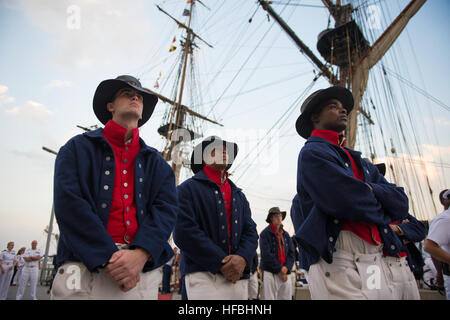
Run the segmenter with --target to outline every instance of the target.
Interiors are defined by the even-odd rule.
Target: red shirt
[[[372,245],[379,245],[382,241],[378,229],[374,223],[362,222],[348,221],[344,221],[343,225],[342,230],[350,231],[356,235],[361,239]],[[339,141],[340,137],[338,133],[333,131],[316,129],[312,131],[311,136],[316,136],[321,137],[332,143],[337,146],[341,147],[343,151],[345,151],[348,156],[350,160],[351,164],[353,170],[354,178],[359,180],[364,181],[364,177],[362,169],[357,166],[353,158],[347,150],[343,147],[345,139],[340,143]]]
[[[124,244],[131,243],[138,229],[134,196],[134,175],[135,159],[140,149],[138,128],[132,129],[132,139],[126,143],[124,141],[127,129],[110,120],[108,121],[103,130],[104,136],[112,148],[114,153],[115,163],[113,194],[109,218],[108,220],[107,231],[115,242]],[[104,174],[111,174],[108,171]]]
[[[229,173],[225,172],[226,178],[222,183],[222,178],[221,171],[206,165],[202,168],[208,178],[212,181],[218,185],[221,191],[224,202],[227,215],[228,227],[229,249],[231,253],[231,218],[232,210],[231,206],[232,200],[231,186],[228,182],[228,174]]]

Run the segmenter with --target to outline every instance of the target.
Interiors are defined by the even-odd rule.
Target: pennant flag
[[[193,0],[187,0],[187,2],[189,5],[192,1]]]
[[[159,84],[157,80],[154,86],[154,88],[159,88]]]
[[[171,46],[169,50],[169,52],[172,52],[176,50],[176,47],[172,45]]]
[[[184,9],[183,14],[183,16],[190,16],[190,10],[186,9]]]
[[[172,42],[175,43],[176,41],[176,37],[175,35]]]
[[[160,71],[159,75],[159,79],[162,75],[162,74]]]
[[[178,29],[183,29],[183,28],[184,25],[185,27],[185,23],[180,23],[183,25],[183,26],[181,26],[179,24]]]

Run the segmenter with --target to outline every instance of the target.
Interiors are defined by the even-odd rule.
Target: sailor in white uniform
[[[25,260],[25,264],[22,270],[22,274],[19,280],[19,285],[16,297],[16,300],[21,300],[24,294],[28,281],[30,282],[30,294],[32,300],[37,300],[36,295],[36,289],[38,278],[39,263],[42,256],[41,250],[37,248],[37,242],[35,239],[32,243],[32,248],[25,251],[23,258]]]
[[[9,242],[7,245],[7,250],[3,250],[0,254],[0,265],[1,269],[0,278],[0,300],[6,300],[8,291],[13,273],[14,271],[14,267],[17,263],[15,250],[13,250],[14,242]]]
[[[24,265],[25,265],[25,260],[23,259],[23,255],[25,252],[26,248],[24,247],[22,247],[17,253],[17,262],[16,267],[17,265],[17,271],[14,277],[13,276],[12,286],[16,286],[18,283],[20,279]]]

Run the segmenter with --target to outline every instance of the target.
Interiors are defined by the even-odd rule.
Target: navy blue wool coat
[[[273,273],[278,273],[281,271],[282,267],[278,259],[278,241],[275,234],[270,225],[261,232],[260,237],[260,251],[261,255],[260,270],[267,271]],[[295,257],[294,246],[291,238],[288,233],[284,230],[284,244],[285,254],[286,260],[284,266],[286,266],[288,270],[288,273],[290,273],[292,268],[295,261]]]
[[[108,262],[113,253],[118,249],[110,235],[106,231],[113,194],[113,187],[105,191],[104,185],[114,186],[115,161],[113,151],[104,136],[101,128],[72,138],[60,149],[55,162],[54,187],[54,205],[55,215],[60,231],[56,260],[58,266],[67,261],[80,261],[91,271]],[[178,201],[173,171],[156,149],[149,147],[140,139],[141,148],[135,159],[135,190],[134,190],[138,228],[129,248],[140,247],[151,253],[152,260],[146,263],[143,270],[145,272],[155,269],[167,262],[173,255],[173,251],[167,242],[174,227],[178,210]]]
[[[353,171],[350,160],[345,152],[341,148],[320,137],[310,136],[301,150],[298,158],[297,191],[300,204],[295,212],[296,238],[300,247],[300,260],[302,268],[309,270],[310,265],[318,262],[321,256],[327,263],[331,263],[336,241],[342,228],[344,221],[360,221],[376,223],[384,244],[384,249],[391,255],[397,254],[402,249],[402,242],[387,224],[405,219],[408,215],[408,199],[402,188],[387,182],[374,165],[362,160],[361,153],[347,148],[348,151],[364,174],[364,182],[354,178]],[[372,191],[366,183],[372,185]]]
[[[256,229],[256,225],[252,219],[249,204],[243,192],[229,179],[232,194],[231,241],[231,253],[229,249],[230,243],[228,235],[228,227],[227,214],[222,194],[218,185],[208,178],[203,169],[177,187],[180,206],[180,210],[175,227],[174,236],[175,243],[183,253],[183,257],[181,270],[186,274],[201,271],[206,271],[215,274],[219,273],[222,266],[222,261],[227,255],[234,254],[242,256],[247,261],[247,267],[243,276],[248,279],[250,266],[258,244],[258,235]]]

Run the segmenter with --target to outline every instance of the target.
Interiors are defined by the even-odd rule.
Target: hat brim
[[[339,100],[347,111],[348,115],[353,109],[354,103],[353,95],[347,88],[336,86],[334,86],[329,88],[321,90],[321,92],[315,96],[308,102],[306,106],[302,106],[303,111],[296,121],[296,130],[301,137],[308,139],[312,132],[314,128],[314,126],[311,120],[311,116],[318,107],[323,103],[331,99],[335,99]],[[307,98],[305,101],[309,99]]]
[[[143,95],[143,105],[142,118],[138,122],[138,128],[149,120],[153,112],[158,101],[157,96],[142,88],[133,85],[121,80],[113,79],[109,79],[101,82],[97,88],[95,94],[94,93],[93,106],[94,112],[100,122],[105,125],[108,121],[112,119],[112,113],[106,109],[107,103],[111,102],[118,90],[127,87],[134,89]]]
[[[229,159],[231,159],[230,163],[227,165],[226,170],[227,170],[232,166],[233,162],[237,155],[239,149],[237,144],[232,142],[228,142],[224,140],[214,139],[209,139],[212,137],[208,137],[196,146],[193,151],[191,155],[191,169],[193,172],[195,174],[202,170],[204,166],[203,159],[203,153],[206,147],[213,143],[217,143],[221,144],[227,148],[227,152],[228,154],[230,149],[229,147],[231,144],[233,151],[234,155],[229,155]],[[201,161],[197,157],[201,156]]]
[[[273,212],[269,213],[266,219],[267,224],[268,223],[271,223],[271,217],[273,214],[277,214],[279,212]],[[282,222],[285,219],[286,215],[286,211],[280,211],[279,213],[283,214],[282,215]]]

